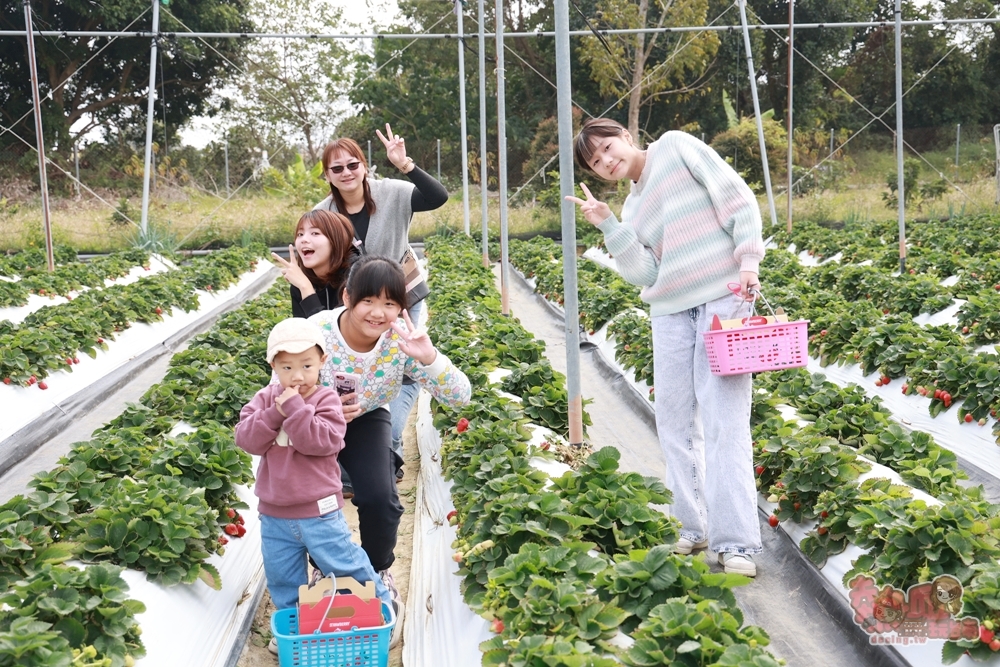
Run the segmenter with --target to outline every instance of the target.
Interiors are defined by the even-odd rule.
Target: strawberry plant
[[[735,615],[714,600],[704,600],[694,603],[683,597],[672,599],[652,609],[647,617],[634,632],[635,644],[620,655],[626,665],[637,667],[668,665],[692,667],[718,663],[729,646],[744,644],[754,648],[765,646],[771,642],[764,629],[754,626],[742,626],[742,618]],[[778,665],[772,657],[761,649],[759,656],[767,661],[755,663],[762,665]]]
[[[121,667],[128,660],[142,657],[146,653],[134,615],[147,611],[143,602],[127,598],[128,586],[121,577],[121,568],[102,564],[81,569],[59,565],[44,565],[30,577],[17,582],[0,597],[0,603],[8,606],[9,611],[0,612],[0,632],[11,630],[17,619],[28,619],[48,625],[74,649],[81,650],[93,646],[97,655],[109,659],[112,666]],[[0,653],[5,643],[0,639]]]
[[[606,560],[588,554],[589,545],[584,543],[567,543],[559,546],[545,547],[529,543],[507,558],[502,566],[490,572],[482,610],[501,619],[506,631],[515,636],[539,632],[572,640],[578,638],[590,641],[611,638],[628,614],[610,602],[602,601],[590,588],[589,581],[609,565]]]
[[[739,575],[711,572],[705,561],[696,557],[676,555],[668,545],[659,545],[647,550],[637,550],[614,556],[615,564],[596,576],[595,585],[601,597],[614,602],[630,615],[621,625],[624,632],[632,632],[639,623],[647,618],[652,609],[672,598],[686,596],[694,602],[713,599],[740,614],[732,588],[748,583],[747,579]]]
[[[15,580],[32,572],[42,565],[59,563],[69,559],[73,554],[73,545],[54,543],[48,526],[39,525],[28,516],[22,517],[22,512],[29,506],[23,497],[17,496],[0,507],[0,590],[6,590]]]
[[[642,476],[636,473],[624,473],[617,471],[621,453],[615,447],[605,447],[591,454],[580,469],[553,480],[553,486],[567,502],[569,513],[592,519],[594,523],[582,527],[584,540],[596,543],[598,550],[607,554],[624,553],[630,550],[648,548],[660,544],[674,544],[680,531],[677,521],[648,506],[652,504],[669,505],[673,497],[658,478]]]
[[[203,561],[218,548],[217,513],[206,504],[203,489],[190,489],[175,479],[152,475],[140,480],[124,478],[105,485],[105,495],[92,511],[79,517],[77,531],[71,537],[81,540],[84,559],[93,561],[108,560],[146,571],[148,579],[168,585],[193,582],[200,578],[215,589],[221,588],[221,581],[214,567]]]
[[[779,496],[778,508],[774,511],[780,520],[792,519],[800,523],[803,518],[815,518],[814,506],[820,494],[824,491],[840,487],[857,479],[861,473],[870,469],[870,465],[858,458],[854,451],[838,443],[831,438],[804,437],[800,439],[786,439],[783,453],[786,459],[779,482],[772,486],[770,492]]]
[[[539,665],[593,667],[616,667],[620,664],[615,658],[607,656],[607,651],[603,649],[596,649],[590,644],[581,640],[570,641],[560,636],[550,636],[533,634],[519,637],[508,640],[501,636],[496,637],[481,644],[480,648],[483,652],[482,667],[506,667],[510,665]]]
[[[654,387],[652,336],[650,319],[634,312],[628,312],[614,319],[609,326],[608,335],[616,340],[616,348],[615,359],[625,369],[633,369],[637,381]]]
[[[1000,343],[1000,297],[1000,293],[991,287],[976,294],[967,295],[967,302],[960,307],[957,316],[958,322],[956,327],[960,330],[967,330],[969,340],[973,343],[979,345]]]
[[[942,664],[953,664],[967,654],[974,660],[986,662],[996,657],[997,649],[990,645],[1000,631],[1000,562],[977,564],[971,567],[974,573],[971,583],[964,589],[962,614],[979,619],[981,630],[986,630],[986,635],[981,634],[979,640],[946,641],[942,651]]]

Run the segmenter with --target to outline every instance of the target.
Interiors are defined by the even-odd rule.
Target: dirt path
[[[404,511],[399,528],[397,545],[395,551],[396,557],[392,570],[398,589],[405,602],[409,585],[413,545],[414,507],[419,469],[419,457],[416,444],[415,421],[415,410],[411,415],[404,434],[405,478],[397,485]],[[251,631],[236,667],[273,667],[278,664],[278,659],[267,650],[271,636],[269,620],[275,610],[266,589],[251,626]],[[352,531],[354,541],[360,544],[356,507],[348,501],[344,510],[345,516]],[[390,652],[388,667],[402,667],[402,642]]]

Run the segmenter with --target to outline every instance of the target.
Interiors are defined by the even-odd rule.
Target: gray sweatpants
[[[762,551],[757,511],[750,430],[751,375],[717,376],[710,373],[702,332],[709,329],[714,314],[728,320],[742,299],[735,295],[728,295],[685,311],[652,318],[656,422],[659,441],[666,460],[666,485],[674,496],[670,511],[682,524],[681,536],[696,542],[708,539],[712,551],[752,554]]]

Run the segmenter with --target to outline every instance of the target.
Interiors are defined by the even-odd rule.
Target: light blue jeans
[[[674,495],[670,513],[682,523],[681,536],[697,543],[707,538],[712,551],[754,554],[762,551],[753,467],[750,423],[752,375],[715,376],[710,371],[702,332],[709,329],[714,315],[729,320],[742,299],[735,295],[728,295],[694,308],[670,315],[652,317],[656,425],[660,444],[666,460],[666,485]]]
[[[374,580],[377,596],[391,607],[391,598],[388,590],[374,570],[367,555],[361,547],[351,541],[351,533],[340,509],[315,518],[303,519],[283,519],[261,514],[262,553],[267,585],[276,608],[280,609],[294,607],[298,601],[298,586],[308,583],[307,566],[307,552],[325,575],[349,576],[361,583]]]
[[[399,394],[389,404],[392,426],[392,448],[402,460],[403,452],[402,439],[408,417],[420,391],[420,384],[404,384]],[[419,326],[419,321],[424,304],[423,300],[409,307],[408,314],[415,326]]]

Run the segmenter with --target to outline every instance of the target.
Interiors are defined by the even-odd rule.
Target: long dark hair
[[[334,139],[334,140],[327,144],[323,151],[322,162],[324,173],[330,167],[329,163],[335,153],[339,151],[345,152],[360,162],[365,169],[366,175],[362,180],[365,205],[369,216],[375,213],[376,207],[367,177],[369,168],[363,152],[357,142],[349,138]],[[347,214],[346,204],[340,192],[334,185],[330,183],[331,196],[339,212]]]
[[[294,234],[296,238],[304,225],[308,223],[318,230],[330,241],[331,247],[329,262],[324,278],[319,278],[313,270],[303,266],[302,271],[317,290],[329,285],[339,293],[358,251],[353,245],[354,229],[349,217],[340,213],[319,209],[306,212],[298,221]]]
[[[403,309],[408,308],[407,299],[405,277],[402,269],[399,263],[387,257],[375,255],[363,255],[351,267],[344,289],[347,295],[351,308],[363,299],[370,297],[379,297],[383,295],[400,304]]]
[[[594,140],[618,136],[627,131],[625,127],[616,121],[606,118],[591,118],[584,123],[574,142],[574,155],[579,165],[592,172],[593,172],[590,162],[594,154]]]

